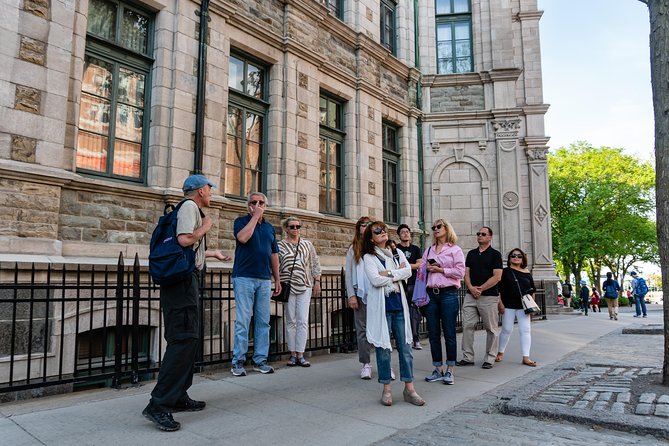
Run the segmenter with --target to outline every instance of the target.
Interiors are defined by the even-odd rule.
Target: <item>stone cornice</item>
[[[482,85],[484,81],[480,73],[462,73],[460,74],[430,74],[422,76],[422,85],[428,87],[445,87],[452,86],[475,85]]]
[[[514,15],[514,19],[520,21],[525,21],[536,20],[538,21],[542,16],[544,12],[545,11],[539,10],[535,10],[533,11],[526,11],[520,12]]]
[[[522,107],[523,113],[526,115],[535,115],[537,114],[542,115],[546,114],[550,106],[550,104],[536,104],[534,105],[526,105]]]
[[[489,77],[492,82],[511,81],[517,81],[521,74],[523,70],[516,68],[504,68],[502,69],[494,69],[488,72],[487,72]]]
[[[243,32],[251,35],[255,38],[269,45],[281,50],[283,43],[283,37],[278,34],[272,33],[267,27],[263,26],[261,22],[256,22],[245,17],[240,14],[230,14],[227,20],[227,24],[236,28]]]
[[[476,111],[464,111],[450,112],[428,113],[423,114],[423,122],[457,121],[462,121],[464,120],[473,121],[477,120],[483,122],[494,117],[490,110],[478,110]]]
[[[234,4],[227,0],[212,0],[209,6],[210,12],[215,13],[223,18],[227,22],[230,16],[238,13],[238,7]]]
[[[524,145],[530,148],[542,148],[546,149],[548,148],[547,144],[551,137],[539,136],[527,136],[523,138]]]

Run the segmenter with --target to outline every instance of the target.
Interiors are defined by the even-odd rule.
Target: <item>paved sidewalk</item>
[[[526,381],[545,383],[534,388],[540,394],[569,373],[579,373],[578,364],[608,365],[607,373],[616,373],[615,369],[633,365],[641,372],[647,368],[655,370],[661,362],[661,355],[649,362],[623,362],[629,357],[626,352],[620,363],[610,363],[610,355],[621,350],[602,348],[597,361],[590,361],[591,341],[607,335],[593,344],[613,336],[629,336],[646,339],[659,336],[621,335],[622,328],[640,323],[631,313],[622,313],[619,321],[609,321],[604,312],[588,316],[552,316],[549,321],[534,322],[532,356],[540,365],[535,369],[521,365],[517,330],[513,335],[503,361],[490,370],[480,369],[485,333],[476,334],[477,367],[456,367],[455,386],[448,386],[438,383],[427,383],[422,379],[432,371],[429,349],[424,339],[425,350],[413,352],[416,389],[428,402],[425,407],[415,407],[401,401],[401,382],[394,385],[395,404],[390,409],[380,405],[381,385],[376,382],[376,369],[372,381],[359,380],[357,354],[340,354],[312,357],[312,368],[287,368],[278,363],[276,373],[269,375],[252,374],[239,378],[232,377],[228,370],[197,376],[190,393],[193,398],[207,400],[207,408],[201,412],[175,414],[175,418],[183,424],[181,431],[169,433],[159,431],[141,415],[154,382],[121,390],[104,389],[0,405],[0,443],[14,445],[89,445],[143,444],[160,441],[161,445],[254,444],[268,443],[278,445],[307,441],[321,445],[370,444],[377,442],[420,444],[445,444],[450,432],[430,429],[455,420],[453,413],[460,413],[459,432],[465,433],[478,423],[491,423],[491,435],[512,420],[527,422],[526,418],[504,415],[490,408],[490,394],[503,395],[492,399],[508,403],[505,409],[511,414],[515,404],[522,406],[519,392],[506,390]],[[643,323],[662,323],[662,313],[654,310]],[[560,403],[565,411],[582,410],[592,414],[591,408],[574,409],[571,400]],[[461,443],[476,444],[485,437],[467,436]],[[417,435],[431,432],[422,443],[414,441]],[[583,399],[585,388],[574,395],[574,403]],[[541,436],[543,430],[529,427],[534,436]],[[633,341],[624,341],[630,350],[635,349]],[[554,381],[545,381],[545,376],[556,374]],[[662,404],[658,395],[652,409]],[[509,432],[509,442],[518,435]],[[556,404],[537,400],[534,404]],[[612,442],[618,434],[611,433]]]

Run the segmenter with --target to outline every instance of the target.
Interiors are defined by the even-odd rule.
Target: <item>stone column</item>
[[[522,236],[523,232],[520,202],[521,193],[520,174],[520,164],[518,148],[518,138],[521,120],[516,117],[505,119],[492,120],[497,150],[497,171],[500,202],[499,207],[499,241],[503,256],[508,249],[521,246],[523,240]]]

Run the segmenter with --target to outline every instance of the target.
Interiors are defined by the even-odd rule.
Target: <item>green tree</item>
[[[653,188],[655,183],[654,169],[651,163],[641,161],[623,153],[622,149],[606,147],[595,148],[586,142],[578,142],[567,148],[560,148],[549,157],[549,178],[551,198],[551,211],[554,257],[564,276],[572,274],[577,282],[586,266],[592,283],[597,284],[602,265],[606,265],[618,276],[623,273],[636,261],[651,261],[657,258],[657,243],[651,229],[654,225],[649,216],[654,208]]]

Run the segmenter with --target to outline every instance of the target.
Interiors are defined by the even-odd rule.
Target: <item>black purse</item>
[[[291,281],[295,265],[297,258],[299,246],[301,241],[298,241],[298,245],[295,249],[295,255],[290,274],[288,281],[281,281],[281,292],[277,295],[272,295],[271,299],[275,301],[284,303],[288,302],[291,289]]]

